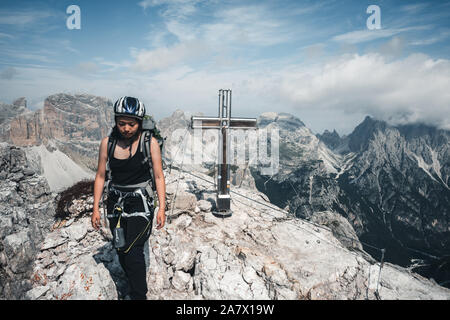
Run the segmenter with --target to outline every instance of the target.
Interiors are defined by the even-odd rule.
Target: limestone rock
[[[174,275],[172,279],[172,284],[175,289],[182,292],[191,292],[193,289],[193,281],[191,275],[188,273],[182,272],[184,271],[177,270]]]
[[[362,245],[359,240],[357,235],[352,226],[347,219],[336,213],[329,211],[322,212],[317,212],[311,217],[311,221],[328,227],[332,230],[333,234],[345,247],[350,248],[356,248],[362,251]]]
[[[201,211],[206,212],[210,212],[212,208],[212,206],[211,202],[202,199],[198,201],[198,206]]]
[[[37,300],[45,294],[50,288],[48,285],[43,285],[45,286],[36,287],[32,289],[27,292],[27,297],[31,300]]]
[[[33,263],[40,249],[44,236],[49,230],[55,211],[53,203],[54,195],[49,192],[49,187],[45,180],[33,170],[24,150],[4,143],[0,143],[0,264],[0,299],[23,299],[27,291],[31,289],[31,278]]]
[[[183,210],[192,210],[195,208],[197,200],[194,194],[183,191],[182,191],[177,194],[175,198],[174,203],[172,203],[174,209]]]
[[[48,236],[45,239],[40,249],[42,250],[46,250],[57,247],[69,241],[69,238],[64,235],[60,232],[55,232],[57,233],[52,233]]]
[[[88,230],[87,231],[87,227],[84,224],[80,223],[74,225],[72,225],[71,228],[67,228],[68,231],[65,232],[68,237],[70,240],[79,241],[83,239],[86,235]]]
[[[54,293],[55,299],[62,300],[108,300],[117,299],[117,294],[116,287],[108,271],[103,264],[97,264],[92,256],[85,255],[79,258],[79,262],[68,267],[59,281],[60,285],[56,289]]]

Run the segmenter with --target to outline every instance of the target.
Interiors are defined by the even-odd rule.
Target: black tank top
[[[147,164],[143,162],[144,158],[143,154],[138,145],[138,147],[135,153],[131,158],[125,159],[117,159],[113,156],[110,160],[110,167],[112,178],[112,184],[125,185],[137,184],[138,183],[145,182],[151,179],[149,169]]]
[[[110,161],[110,168],[112,177],[111,184],[124,185],[129,185],[136,184],[150,180],[151,178],[148,165],[142,162],[144,158],[143,154],[138,147],[135,153],[131,158],[125,159],[116,159],[113,155]],[[127,197],[124,203],[124,211],[130,213],[144,211],[144,206],[140,197]],[[108,195],[107,208],[108,214],[111,213],[114,205],[118,200],[118,195]],[[122,190],[126,192],[130,190]]]

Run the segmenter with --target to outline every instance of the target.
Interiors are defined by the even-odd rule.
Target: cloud
[[[281,42],[285,40],[279,30],[273,30],[271,35],[267,32],[271,25],[276,25],[276,21],[272,18],[268,19],[264,6],[259,6],[231,8],[225,5],[219,9],[209,7],[214,6],[214,2],[205,3],[202,11],[205,18],[200,21],[196,19],[184,19],[196,10],[195,7],[202,1],[192,0],[176,0],[172,1],[158,0],[151,0],[138,3],[144,8],[160,6],[159,14],[162,18],[163,23],[147,37],[150,41],[150,49],[133,50],[132,56],[135,60],[133,67],[133,71],[147,71],[162,70],[176,66],[206,64],[229,64],[237,59],[233,56],[235,48],[242,48],[251,45],[268,45]],[[185,10],[186,6],[192,9]],[[183,19],[178,18],[183,15]]]
[[[222,10],[218,10],[215,14],[215,22],[203,25],[204,38],[217,42],[221,42],[233,45],[258,46],[270,46],[288,42],[298,37],[299,30],[292,25],[291,21],[287,21],[280,17],[275,12],[271,12],[269,7],[261,5],[251,5],[247,6],[235,7]]]
[[[78,64],[76,69],[80,72],[82,73],[86,73],[90,74],[91,73],[95,73],[99,71],[100,69],[98,65],[96,63],[92,62],[82,62]]]
[[[381,45],[380,48],[380,52],[383,56],[392,57],[396,57],[401,55],[405,46],[405,40],[401,37],[395,36],[387,42]]]
[[[138,2],[143,11],[150,9],[160,16],[151,21],[151,34],[135,48],[129,48],[130,55],[115,59],[116,55],[99,57],[87,56],[76,45],[75,39],[40,42],[38,48],[45,48],[48,52],[40,50],[1,50],[1,54],[27,60],[45,62],[45,66],[37,67],[16,63],[15,73],[11,70],[2,75],[0,82],[3,95],[11,99],[26,95],[28,99],[70,90],[115,98],[121,95],[134,95],[143,98],[157,118],[170,115],[175,107],[211,115],[217,113],[217,89],[226,88],[233,89],[233,116],[257,116],[265,111],[290,112],[299,117],[313,130],[334,129],[348,134],[367,114],[396,123],[420,121],[445,127],[449,125],[449,61],[433,59],[425,55],[413,55],[400,59],[406,45],[437,42],[433,37],[421,41],[413,31],[430,30],[429,20],[414,24],[403,20],[387,29],[344,32],[333,16],[328,18],[327,13],[335,9],[331,2],[301,8],[295,1],[282,6],[277,2],[202,2],[195,0],[147,0]],[[67,58],[69,53],[76,53],[76,72],[71,68],[64,68],[52,53],[56,44]],[[372,49],[377,52],[358,54],[357,44],[379,39],[385,44],[374,43]],[[38,16],[21,22],[40,21]],[[0,21],[6,16],[0,12]],[[439,33],[434,36],[444,40]],[[324,17],[330,21],[324,24]]]
[[[200,62],[206,57],[209,57],[210,51],[209,47],[201,41],[188,41],[169,47],[164,47],[151,50],[133,50],[131,54],[135,61],[132,67],[134,71],[144,72],[151,71],[157,71],[170,68],[181,65]]]
[[[11,35],[10,34],[2,33],[1,33],[0,31],[0,39],[3,38],[13,39],[15,37]]]
[[[424,25],[426,26],[421,26],[400,28],[396,28],[375,30],[359,30],[346,33],[334,36],[332,40],[339,42],[350,43],[348,44],[353,44],[371,41],[382,38],[388,38],[401,33],[406,32],[412,31],[427,30],[432,27],[428,25]]]
[[[20,11],[2,10],[0,13],[0,25],[4,25],[23,26],[35,23],[39,21],[43,21],[50,17],[55,16],[55,14],[49,11],[45,11],[27,10]]]
[[[400,10],[410,14],[416,14],[423,10],[424,9],[430,5],[427,3],[417,3],[415,4],[405,5],[400,7]]]
[[[318,43],[306,47],[304,48],[305,54],[307,59],[311,59],[312,60],[319,57],[323,56],[325,54],[325,50],[326,46],[324,43]]]
[[[0,78],[8,80],[11,80],[14,76],[18,74],[17,70],[13,67],[8,67],[3,70],[2,70],[0,74]]]
[[[450,60],[434,59],[422,54],[414,54],[402,59],[391,60],[379,53],[363,54],[346,54],[328,59],[325,63],[305,64],[281,63],[275,67],[261,61],[248,66],[245,70],[233,68],[214,69],[189,67],[184,62],[183,46],[167,53],[173,57],[165,61],[165,72],[127,72],[126,63],[113,72],[108,73],[98,72],[87,81],[85,77],[62,70],[46,68],[15,68],[25,81],[18,79],[7,80],[0,78],[4,98],[12,100],[25,94],[28,99],[61,92],[82,92],[109,97],[113,100],[122,95],[133,95],[142,98],[157,119],[168,116],[178,107],[186,111],[201,112],[215,117],[217,110],[217,90],[230,87],[233,91],[233,116],[256,117],[266,111],[289,112],[297,116],[310,128],[316,132],[334,128],[341,134],[347,134],[368,115],[396,124],[422,122],[450,130],[450,116],[448,109],[450,102]],[[101,57],[84,65],[84,69],[97,68],[94,64],[109,65]],[[145,65],[141,67],[156,70],[162,65]]]
[[[19,59],[22,60],[33,61],[37,61],[45,63],[52,63],[55,61],[49,57],[50,53],[44,50],[40,50],[35,52],[34,51],[30,51],[26,52],[17,50],[18,49],[14,49],[2,48],[4,49],[0,51],[3,56],[7,56],[15,59],[15,60]]]
[[[132,63],[130,61],[126,60],[125,60],[118,62],[105,60],[103,57],[96,57],[92,60],[95,60],[97,64],[108,67],[106,68],[108,69],[104,69],[103,72],[116,72],[121,69],[127,69],[127,70],[132,67]]]
[[[151,50],[141,50],[132,52],[132,55],[136,60],[132,68],[135,71],[140,71],[144,72],[161,70],[188,63],[198,61],[205,57],[209,50],[207,46],[201,42],[197,41],[190,42],[186,42],[175,45],[171,47],[164,47]]]
[[[65,39],[58,42],[61,44],[61,48],[63,48],[68,51],[74,53],[78,54],[80,53],[78,49],[73,48],[71,41],[67,39]]]
[[[177,19],[175,15],[168,15],[166,11],[172,6],[176,7],[180,3],[192,6],[198,5],[199,1],[178,0],[174,1],[151,0],[138,3],[144,8],[165,4],[165,9],[160,13],[164,22],[146,38],[150,41],[150,49],[135,49],[132,53],[134,71],[147,71],[162,70],[179,65],[187,65],[191,66],[200,64],[205,65],[230,66],[244,63],[246,57],[266,47],[288,43],[298,35],[298,28],[293,28],[291,23],[279,17],[280,13],[274,14],[266,4],[234,6],[227,5],[211,8],[212,2],[208,2],[202,10],[205,19]]]
[[[139,3],[144,9],[150,6],[160,6],[164,3],[163,9],[157,12],[163,19],[163,24],[167,30],[158,30],[155,41],[155,30],[152,30],[152,34],[148,37],[153,43],[162,44],[161,37],[175,36],[178,42],[199,40],[209,44],[213,47],[220,46],[269,46],[288,42],[298,37],[302,29],[298,27],[298,17],[306,12],[317,10],[317,6],[300,8],[296,8],[296,13],[286,11],[286,9],[281,10],[266,3],[260,3],[252,5],[238,5],[230,6],[229,4],[212,1],[207,2],[196,0],[176,0],[172,1],[160,0],[150,0]]]
[[[446,40],[450,35],[450,30],[443,30],[438,33],[436,32],[424,39],[413,40],[409,42],[410,45],[419,46],[425,45],[429,45]]]
[[[447,109],[450,104],[450,95],[448,91],[450,84],[450,61],[443,59],[435,60],[423,54],[413,54],[404,59],[387,62],[385,57],[377,53],[362,55],[344,55],[314,69],[296,69],[284,72],[281,88],[281,95],[290,100],[293,105],[297,106],[299,112],[307,108],[315,108],[319,113],[326,114],[339,112],[344,120],[345,115],[358,114],[362,115],[367,114],[397,124],[420,122],[435,125],[442,128],[450,129],[450,114]]]
[[[183,19],[188,16],[194,14],[197,10],[195,6],[203,0],[143,0],[137,4],[145,10],[150,7],[161,7],[165,8],[160,11],[161,15],[166,18]]]

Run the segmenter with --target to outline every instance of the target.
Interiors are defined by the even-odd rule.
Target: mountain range
[[[294,218],[328,225],[339,239],[341,229],[336,217],[330,219],[328,212],[336,213],[351,226],[340,239],[357,238],[364,250],[380,261],[380,248],[385,250],[384,260],[413,270],[445,286],[449,285],[450,228],[448,222],[450,203],[449,177],[450,173],[449,141],[450,132],[419,124],[395,126],[368,116],[347,136],[340,137],[336,131],[314,134],[301,120],[290,114],[270,112],[258,116],[258,129],[279,129],[279,166],[277,172],[269,176],[265,175],[258,166],[249,164],[232,166],[232,184],[236,187],[245,187],[257,194],[263,194],[273,204],[283,209]],[[31,111],[27,109],[25,99],[19,99],[11,105],[1,104],[0,139],[10,145],[23,148],[31,168],[45,177],[52,192],[59,192],[85,178],[93,178],[97,163],[98,149],[101,138],[107,135],[113,123],[112,102],[107,99],[86,94],[80,95],[56,94],[47,98],[42,109]],[[179,168],[214,176],[214,164],[182,164],[176,154],[184,152],[183,146],[192,145],[196,138],[189,126],[191,113],[177,110],[172,116],[158,121],[157,126],[165,138],[165,161],[169,168]],[[212,144],[203,140],[200,144],[214,156],[216,148],[206,148]],[[172,133],[178,129],[186,130],[182,137],[174,137]]]
[[[412,261],[421,265],[417,270],[448,285],[450,245],[449,221],[450,199],[449,179],[450,175],[450,132],[420,124],[393,126],[383,121],[367,117],[349,135],[341,138],[335,131],[316,135],[302,125],[294,129],[277,120],[270,122],[280,124],[280,167],[284,169],[269,179],[259,175],[257,170],[253,171],[258,189],[266,193],[273,203],[287,208],[297,217],[311,219],[317,211],[332,210],[339,213],[351,223],[362,242],[386,250],[386,260],[405,266],[412,265]],[[365,250],[380,258],[379,251],[366,245]],[[262,114],[259,124],[263,126],[267,122]]]

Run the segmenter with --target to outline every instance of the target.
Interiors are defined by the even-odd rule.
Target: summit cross
[[[231,90],[227,89],[221,89],[219,92],[219,98],[218,117],[191,116],[191,128],[212,129],[219,129],[218,157],[219,161],[218,165],[217,188],[216,192],[217,198],[217,209],[215,214],[224,217],[231,216],[232,212],[230,206],[230,202],[231,198],[230,193],[230,163],[229,158],[230,156],[229,131],[233,129],[257,129],[257,118],[231,118]]]

